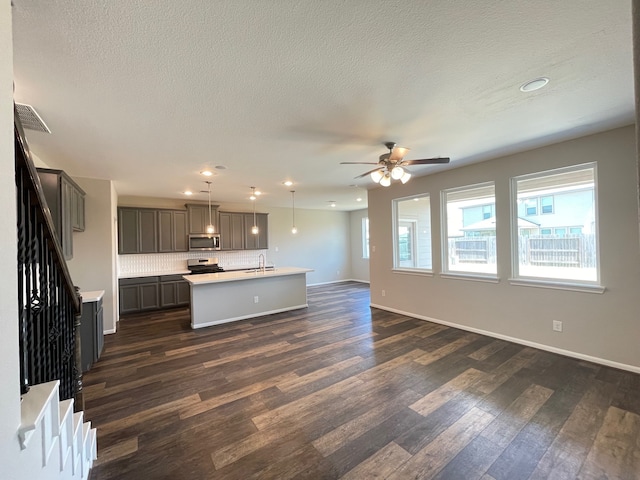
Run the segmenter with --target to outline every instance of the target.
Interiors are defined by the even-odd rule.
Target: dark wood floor
[[[85,377],[86,415],[98,429],[98,457],[90,479],[333,479],[411,478],[474,479],[640,479],[640,376],[379,310],[369,308],[369,286],[352,282],[309,288],[309,308],[195,331],[189,328],[188,309],[122,318],[117,334],[107,336],[102,358]]]

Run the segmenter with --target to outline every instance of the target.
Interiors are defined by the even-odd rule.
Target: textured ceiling
[[[47,163],[77,176],[113,179],[119,194],[179,198],[187,188],[198,192],[206,187],[199,172],[206,167],[225,166],[213,178],[213,199],[223,202],[248,202],[250,185],[263,190],[263,205],[290,206],[290,189],[296,190],[296,207],[325,208],[335,199],[338,209],[349,210],[366,207],[366,189],[375,186],[369,178],[353,179],[370,168],[366,165],[339,165],[343,161],[377,161],[388,139],[411,149],[406,159],[450,156],[451,165],[411,167],[412,174],[421,175],[632,123],[634,114],[630,1],[574,0],[447,1],[437,0],[272,0],[128,1],[120,0],[13,0],[15,101],[33,105],[53,133],[26,132],[32,150]],[[541,75],[552,79],[546,88],[524,95],[518,86]],[[286,178],[296,183],[290,188],[281,184]]]

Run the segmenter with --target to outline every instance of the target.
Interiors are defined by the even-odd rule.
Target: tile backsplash
[[[187,270],[187,259],[210,258],[216,257],[220,266],[226,269],[253,267],[258,265],[259,257],[260,254],[267,254],[267,250],[248,250],[244,251],[235,251],[229,252],[225,251],[211,252],[189,252],[146,254],[118,255],[118,275],[141,274],[152,272],[169,272]],[[271,263],[267,258],[267,264]]]

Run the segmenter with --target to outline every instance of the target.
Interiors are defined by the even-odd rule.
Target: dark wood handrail
[[[64,285],[72,300],[76,313],[81,313],[81,300],[71,278],[63,253],[61,244],[58,238],[55,234],[55,229],[53,220],[45,198],[43,189],[26,141],[23,128],[14,107],[14,118],[16,158],[24,160],[24,165],[22,165],[26,170],[32,187],[30,191],[36,204],[40,206],[39,213],[47,227],[45,230],[46,240],[54,256],[54,260],[64,278]],[[18,149],[20,149],[22,155],[19,155]]]

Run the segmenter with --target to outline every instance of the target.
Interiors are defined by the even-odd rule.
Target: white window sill
[[[509,278],[509,284],[516,286],[526,286],[530,287],[554,289],[580,292],[601,294],[605,292],[606,287],[598,284],[591,284],[573,283],[565,281],[556,281],[545,279]]]
[[[396,268],[391,270],[394,273],[400,274],[413,275],[424,276],[433,277],[433,272],[432,270],[410,269],[400,269]]]
[[[453,279],[462,280],[483,282],[492,283],[499,283],[500,279],[496,276],[488,275],[481,275],[473,273],[444,272],[440,274],[440,278],[449,279]]]

